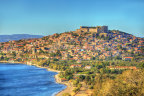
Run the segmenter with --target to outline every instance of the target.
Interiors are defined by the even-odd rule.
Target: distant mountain
[[[0,42],[5,42],[9,41],[14,40],[26,39],[35,38],[40,38],[44,36],[40,35],[36,35],[22,34],[14,34],[12,35],[0,35]]]

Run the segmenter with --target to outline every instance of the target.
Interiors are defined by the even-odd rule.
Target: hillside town
[[[131,82],[125,80],[133,79],[133,77],[140,76],[137,78],[135,78],[137,85],[135,85],[139,91],[143,88],[142,84],[137,84],[140,82],[144,79],[138,79],[143,77],[143,73],[144,63],[143,64],[144,58],[144,38],[137,37],[127,33],[116,30],[108,30],[108,26],[98,26],[94,27],[82,26],[75,31],[66,32],[58,34],[57,33],[52,35],[46,36],[41,38],[29,39],[25,39],[14,41],[4,42],[0,43],[0,62],[18,63],[22,64],[35,65],[35,66],[48,69],[50,71],[54,71],[60,73],[55,76],[57,82],[65,85],[68,87],[55,96],[124,96],[122,95],[113,95],[120,86],[125,89],[119,93],[125,92],[125,90],[129,90],[133,89],[135,87],[129,87],[129,83],[131,86]],[[127,82],[127,85],[124,84],[116,80]],[[118,76],[127,76],[123,78],[129,78],[127,79],[123,79]],[[115,84],[120,84],[117,89]],[[110,84],[108,88],[104,84]],[[136,96],[135,93],[132,93],[132,96]],[[110,95],[100,95],[102,94],[112,94]],[[138,92],[136,94],[142,93],[144,92]],[[127,74],[131,74],[128,77]],[[137,96],[143,96],[142,94]],[[117,83],[111,83],[112,82],[117,82]],[[108,91],[111,90],[112,92]],[[125,95],[128,96],[130,95]]]
[[[108,30],[108,26],[99,26],[93,27],[81,26],[80,29],[75,30],[77,31],[73,31],[57,34],[57,33],[52,35],[46,36],[42,38],[38,39],[26,39],[15,41],[4,42],[0,43],[0,59],[3,60],[13,61],[28,62],[32,60],[35,60],[39,58],[43,59],[58,60],[77,60],[75,61],[80,62],[83,60],[108,60],[115,59],[128,60],[130,61],[134,59],[135,55],[143,55],[144,43],[144,38],[142,38],[136,37],[130,34],[116,30]]]

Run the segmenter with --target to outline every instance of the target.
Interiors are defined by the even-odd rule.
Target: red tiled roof
[[[19,46],[24,46],[22,45],[16,45]]]

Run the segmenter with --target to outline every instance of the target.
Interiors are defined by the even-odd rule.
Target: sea
[[[0,96],[54,96],[59,92],[66,88],[66,86],[61,84],[56,83],[54,76],[54,75],[58,74],[55,72],[45,70],[47,69],[41,68],[40,68],[33,66],[22,64],[16,64],[4,63],[0,63]]]

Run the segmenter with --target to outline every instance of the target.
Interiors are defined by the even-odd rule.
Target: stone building
[[[107,33],[108,31],[108,26],[100,26],[92,27],[84,26],[80,26],[80,29],[75,30],[78,32],[90,32],[103,33]]]

